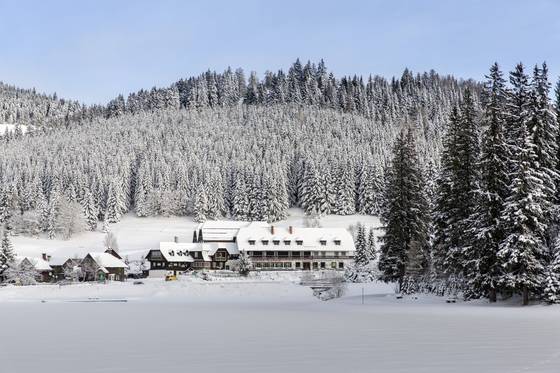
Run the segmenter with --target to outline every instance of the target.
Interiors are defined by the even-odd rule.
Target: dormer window
[[[325,240],[320,240],[320,245],[322,246],[326,246],[327,241]]]
[[[284,240],[284,245],[290,245],[291,243],[291,241],[289,240]]]
[[[276,246],[280,244],[280,240],[273,240],[273,245],[277,245]]]
[[[300,239],[296,240],[296,244],[299,246],[301,246],[303,244],[303,240],[298,240]]]
[[[340,246],[341,245],[341,241],[337,239],[338,240],[334,240],[334,244],[337,246]]]
[[[176,255],[175,254],[175,253],[172,249],[170,252],[169,250],[169,255],[172,256]]]
[[[249,245],[255,245],[255,240],[248,240]]]
[[[269,244],[269,241],[267,240],[263,240],[261,241],[263,246],[264,244],[265,246]]]

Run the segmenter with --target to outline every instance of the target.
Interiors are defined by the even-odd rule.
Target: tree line
[[[558,111],[560,107],[560,84],[556,90],[556,103],[552,104],[549,96],[550,86],[546,64],[534,68],[530,75],[521,63],[510,73],[508,85],[498,65],[494,64],[489,71],[479,105],[467,89],[461,101],[451,112],[443,139],[440,167],[435,185],[427,185],[425,173],[419,165],[417,147],[412,126],[397,137],[388,173],[382,217],[385,225],[379,264],[382,280],[406,283],[411,278],[444,279],[459,282],[466,298],[486,297],[493,303],[500,296],[521,295],[523,304],[528,304],[531,298],[553,303],[560,301],[560,253],[559,218],[560,166],[559,149],[560,131]]]

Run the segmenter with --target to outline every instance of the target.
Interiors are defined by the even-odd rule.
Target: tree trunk
[[[529,291],[526,285],[524,285],[522,291],[522,296],[523,300],[522,304],[525,306],[529,304]]]
[[[495,303],[497,300],[497,292],[495,288],[490,288],[488,296],[490,304],[491,303]]]

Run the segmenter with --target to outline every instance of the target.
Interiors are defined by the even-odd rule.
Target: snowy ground
[[[0,137],[4,135],[6,132],[6,130],[10,132],[13,132],[15,128],[15,124],[10,124],[0,123]],[[22,133],[26,134],[28,126],[26,125],[21,125]]]
[[[129,255],[130,259],[143,255],[148,249],[159,247],[159,241],[172,241],[175,235],[182,242],[191,242],[193,229],[198,225],[189,217],[157,217],[139,218],[129,213],[120,222],[110,226],[110,230],[116,234],[122,255]],[[18,255],[27,256],[39,256],[43,253],[47,253],[54,257],[66,257],[81,256],[90,251],[99,251],[103,245],[104,234],[99,230],[95,232],[86,232],[76,235],[67,241],[58,239],[50,240],[45,237],[40,238],[20,236],[12,239],[14,247]],[[321,226],[326,227],[340,227],[345,228],[360,221],[368,226],[380,227],[380,223],[376,217],[359,215],[343,216],[330,215],[321,219]],[[305,218],[303,212],[299,209],[290,209],[290,215],[288,219],[273,224],[280,226],[287,226],[292,225],[296,227],[305,226]]]
[[[151,279],[143,285],[134,285],[130,282],[101,285],[84,284],[60,287],[49,285],[22,288],[0,287],[0,371],[10,373],[47,372],[70,373],[195,371],[214,372],[346,372],[350,373],[373,372],[464,373],[477,372],[557,372],[560,365],[560,307],[533,306],[525,308],[509,305],[489,306],[482,303],[446,304],[442,298],[394,299],[390,285],[372,284],[365,286],[365,302],[362,306],[361,285],[352,285],[343,298],[324,303],[311,296],[311,290],[296,284],[289,276],[282,280],[253,279],[248,281],[210,282],[186,278],[172,283]],[[121,303],[83,303],[89,298],[127,300]]]

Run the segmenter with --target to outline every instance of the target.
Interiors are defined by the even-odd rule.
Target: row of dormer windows
[[[270,240],[264,239],[260,241],[264,247],[265,246],[269,245]],[[281,241],[279,240],[272,240],[273,245],[275,246],[279,246]],[[319,241],[321,246],[326,246],[327,244],[327,240],[321,240]],[[303,245],[303,240],[295,240],[296,244],[296,245],[301,246]],[[256,244],[256,240],[249,239],[251,240],[248,240],[249,245],[254,245]],[[335,240],[333,241],[336,246],[340,246],[341,245],[341,241],[339,240]],[[283,240],[284,245],[291,245],[291,240]]]

